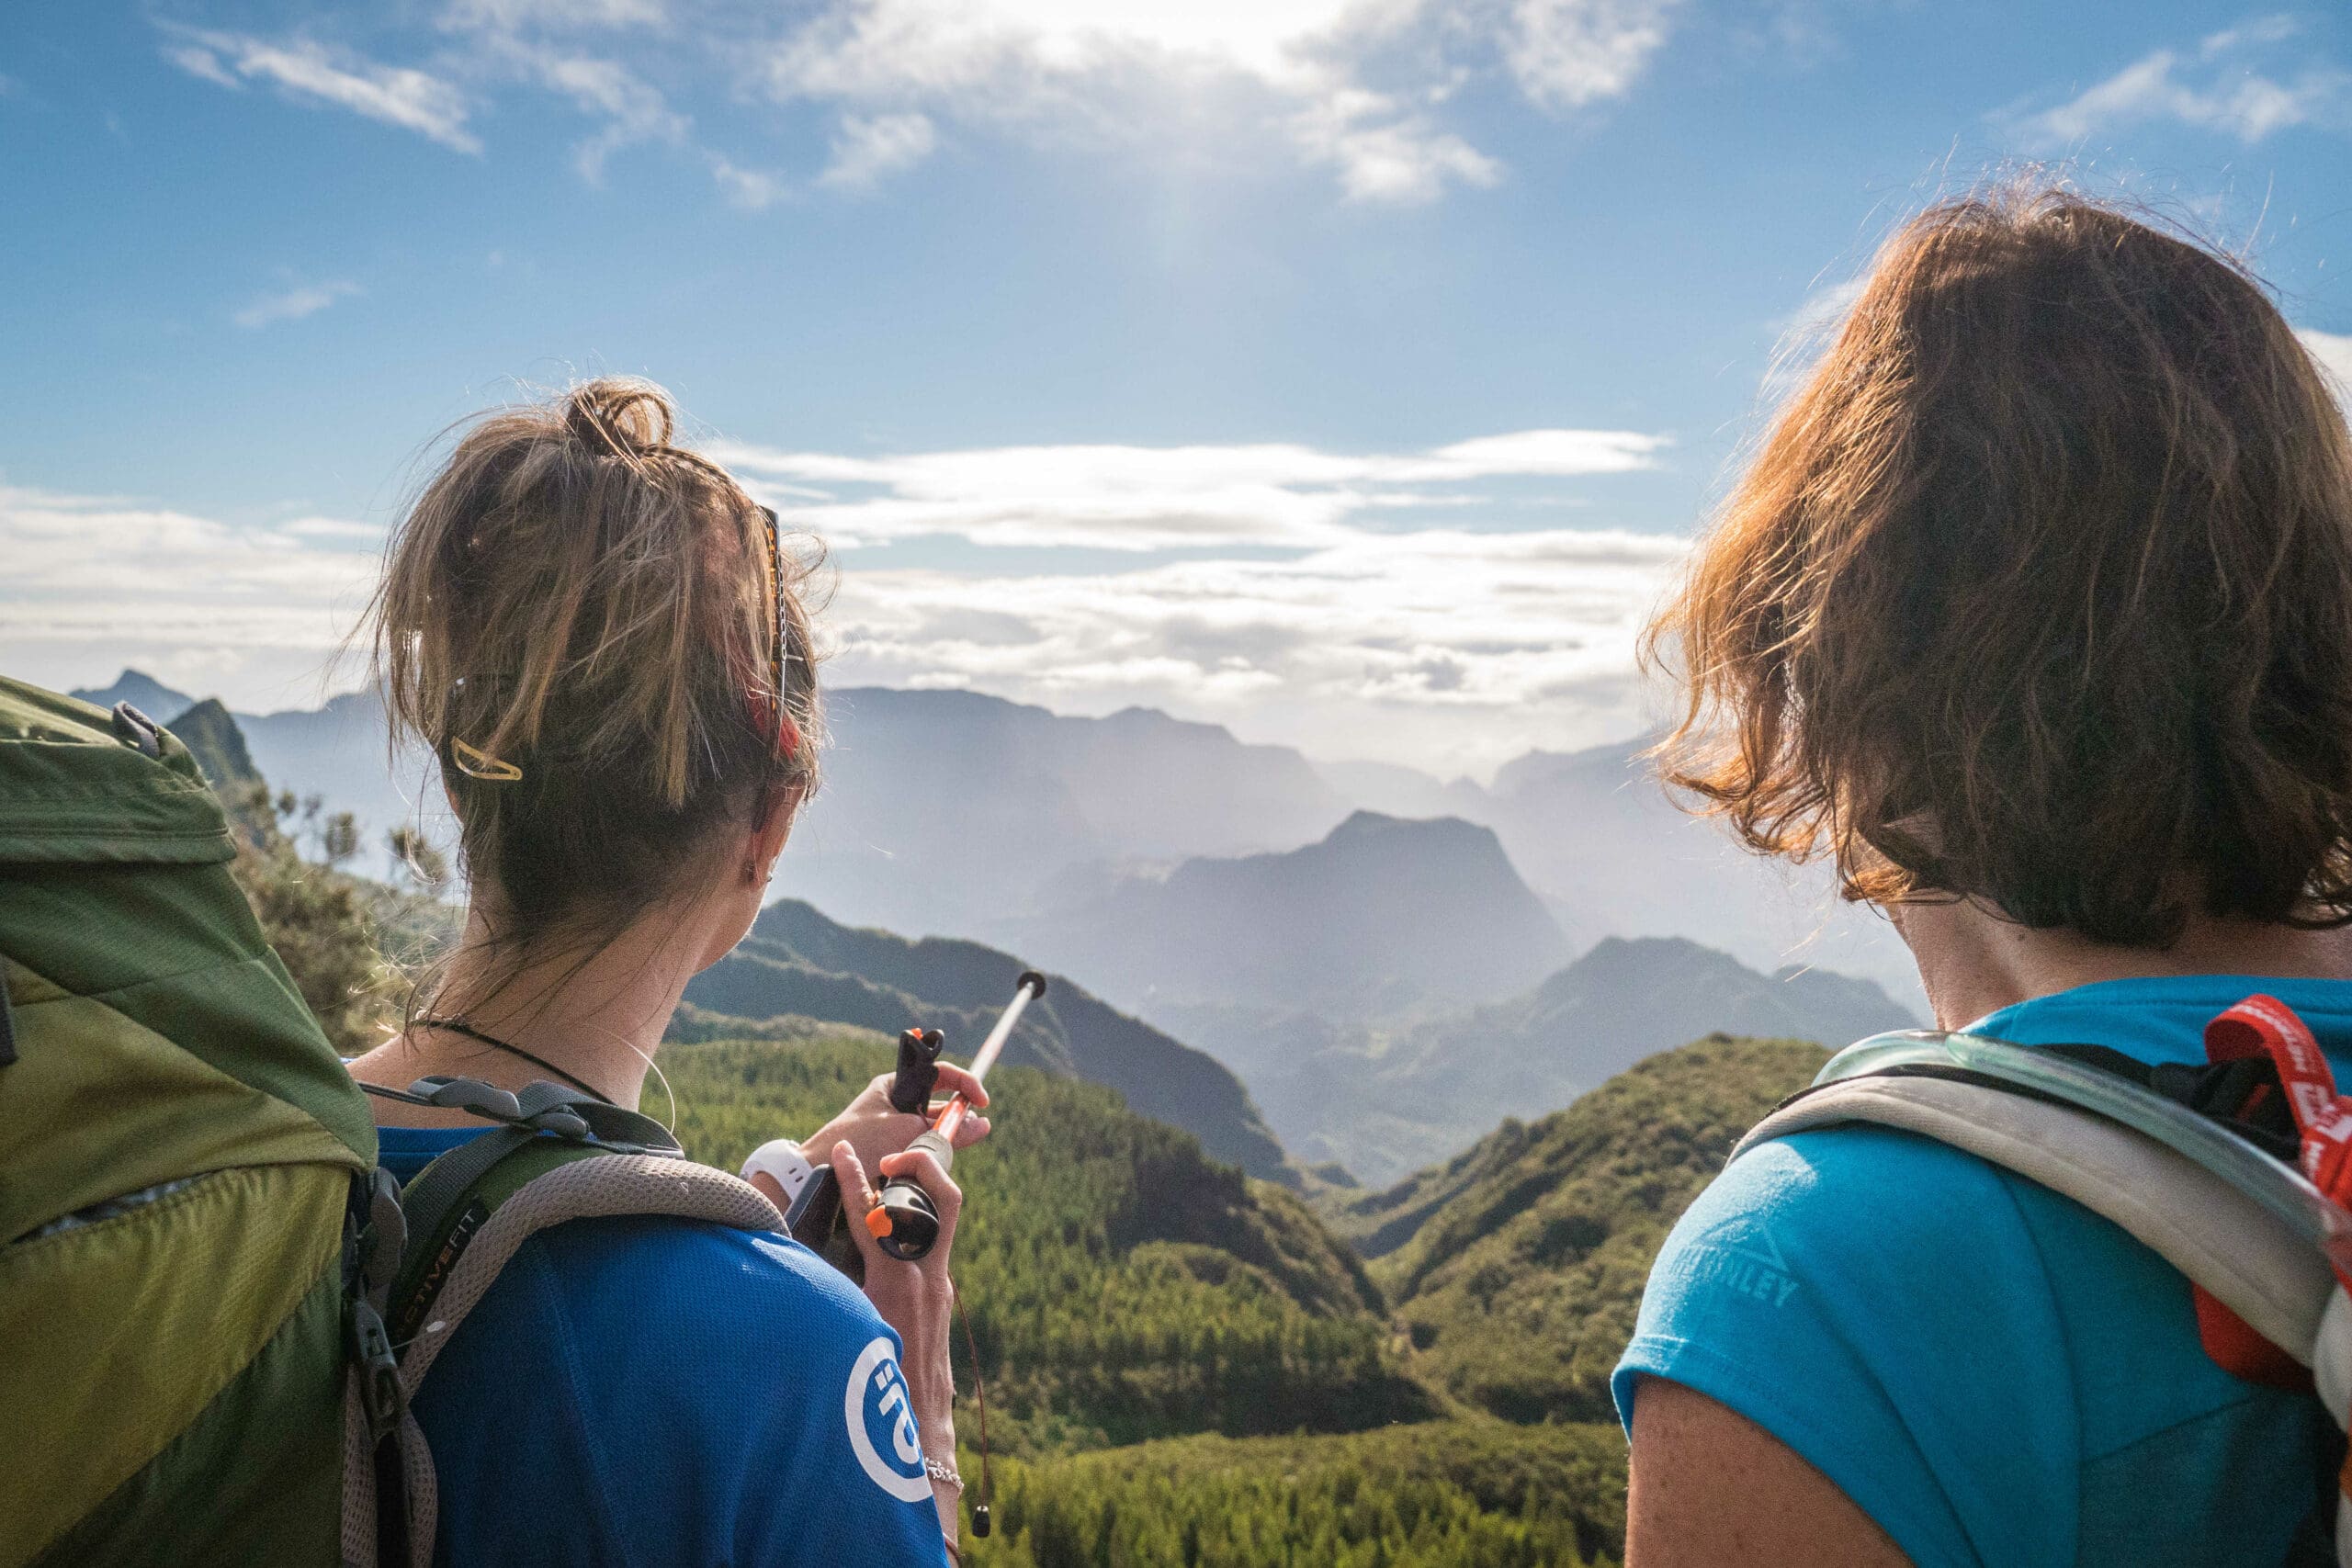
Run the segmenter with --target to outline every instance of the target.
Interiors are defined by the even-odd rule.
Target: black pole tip
[[[1046,977],[1041,973],[1033,969],[1023,971],[1016,982],[1016,989],[1028,988],[1035,998],[1042,998],[1047,990]]]

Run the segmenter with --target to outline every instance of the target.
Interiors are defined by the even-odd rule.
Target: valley
[[[995,1134],[956,1165],[971,1202],[956,1258],[978,1362],[956,1347],[960,1386],[986,1378],[999,1481],[997,1533],[966,1540],[967,1562],[1020,1568],[1310,1561],[1444,1564],[1612,1563],[1623,1551],[1624,1452],[1607,1389],[1657,1247],[1745,1129],[1815,1072],[1830,1044],[1913,1020],[1873,981],[1789,965],[1770,974],[1689,938],[1606,935],[1579,949],[1493,829],[1453,815],[1408,818],[1361,807],[1293,848],[1185,855],[1155,870],[1059,867],[1036,885],[1010,951],[970,937],[900,935],[789,897],[769,904],[742,944],[692,981],[661,1056],[669,1113],[691,1156],[729,1169],[758,1142],[816,1123],[890,1064],[896,1031],[933,1025],[968,1052],[1030,962],[1057,969],[1048,996],[1026,1013],[993,1081]],[[394,1020],[406,979],[454,937],[454,904],[300,858],[267,768],[293,725],[254,728],[209,702],[186,705],[175,720],[247,839],[235,869],[295,980],[336,1039],[359,1042]],[[1295,770],[1217,743],[1229,762],[1295,786]],[[1136,723],[1157,743],[1204,744],[1196,735]]]

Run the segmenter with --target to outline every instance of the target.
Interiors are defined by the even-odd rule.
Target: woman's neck
[[[1970,901],[1898,906],[1888,912],[1914,954],[1939,1027],[1956,1030],[1999,1009],[2086,984],[2116,979],[2205,974],[2352,979],[2352,930],[2311,931],[2274,924],[2193,917],[2178,941],[2161,952],[2095,943],[2067,931],[2030,930]]]
[[[603,948],[517,957],[494,938],[479,910],[469,911],[466,932],[424,1018],[460,1021],[474,1031],[541,1059],[547,1066],[458,1032],[418,1024],[353,1063],[355,1077],[398,1088],[434,1073],[473,1077],[512,1089],[548,1077],[549,1066],[624,1107],[638,1107],[649,1066],[697,964],[700,947],[673,923],[658,918],[640,920]],[[472,1118],[379,1101],[387,1122],[407,1125],[472,1124]]]

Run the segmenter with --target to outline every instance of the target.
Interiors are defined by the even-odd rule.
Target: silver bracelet
[[[960,1493],[964,1484],[958,1472],[951,1465],[940,1460],[925,1456],[925,1470],[933,1483],[949,1485]]]

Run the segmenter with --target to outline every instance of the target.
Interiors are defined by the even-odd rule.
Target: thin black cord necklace
[[[458,1018],[423,1018],[416,1021],[415,1027],[435,1029],[462,1035],[515,1056],[547,1071],[603,1103],[612,1105],[616,1103],[596,1089],[532,1052],[483,1032]]]

